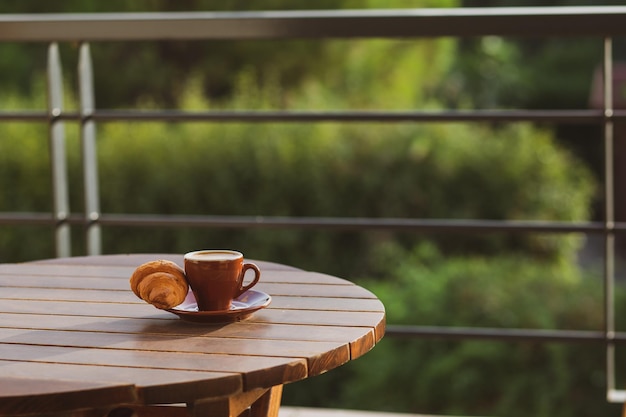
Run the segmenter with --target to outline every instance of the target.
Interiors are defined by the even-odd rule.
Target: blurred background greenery
[[[260,123],[168,123],[106,122],[97,127],[102,212],[133,213],[582,221],[602,218],[601,131],[598,126],[508,124]],[[436,109],[511,108],[538,109],[587,108],[593,71],[601,63],[602,43],[600,39],[507,39],[489,37],[466,39],[92,43],[97,108],[264,109]],[[602,330],[601,262],[580,263],[580,251],[586,241],[579,235],[433,234],[406,232],[263,229],[109,228],[103,230],[104,253],[143,252],[184,252],[198,248],[225,247],[241,249],[248,257],[276,261],[343,276],[371,289],[386,303],[389,324]],[[619,415],[619,407],[605,402],[604,353],[602,345],[579,345],[386,339],[367,356],[334,372],[285,388],[285,404],[448,414],[519,416]],[[50,211],[52,207],[46,125],[0,122],[0,211]],[[261,5],[238,2],[145,0],[131,2],[70,1],[2,3],[0,13],[310,9],[408,7],[454,7],[531,5],[508,1],[320,1],[309,4],[272,0]],[[0,44],[0,109],[45,109],[46,44]],[[49,228],[0,226],[0,262],[11,262],[54,257],[52,233]],[[78,126],[66,124],[72,211],[80,212],[82,205]],[[67,109],[75,108],[77,44],[62,44]],[[73,255],[84,254],[82,229],[73,229]],[[624,292],[620,285],[617,295],[618,318],[623,307]],[[571,1],[550,1],[552,5],[585,4]],[[624,50],[618,42],[615,52],[618,60]]]

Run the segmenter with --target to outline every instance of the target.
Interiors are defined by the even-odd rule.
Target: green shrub
[[[617,415],[618,407],[606,403],[604,380],[604,348],[601,344],[513,343],[490,341],[473,341],[385,338],[372,352],[336,371],[286,388],[285,403],[314,406],[340,407],[451,415],[546,416],[572,416]],[[481,256],[465,257],[444,256],[432,244],[423,244],[408,252],[395,246],[382,251],[379,261],[388,272],[388,281],[363,281],[365,285],[379,296],[386,306],[389,323],[434,326],[504,327],[534,329],[573,329],[602,330],[602,284],[596,277],[584,276],[573,265],[546,263],[518,255],[490,258]],[[621,299],[624,295],[623,288],[618,288]]]
[[[496,130],[464,125],[438,126],[385,126],[372,124],[363,126],[280,124],[147,125],[111,124],[102,127],[100,135],[100,163],[103,212],[160,213],[304,217],[311,216],[523,220],[583,220],[587,218],[593,188],[589,174],[563,151],[556,147],[547,133],[522,125]],[[371,254],[381,242],[400,239],[411,245],[423,235],[407,232],[400,233],[262,230],[210,230],[182,232],[124,229],[105,233],[106,251],[181,250],[192,247],[231,246],[247,249],[252,255],[291,262],[305,267],[328,266],[328,256],[340,249],[346,255],[346,267]],[[441,236],[438,241],[449,252],[502,253],[513,250],[524,250],[553,259],[569,258],[575,253],[577,238],[573,236],[509,236],[492,234],[465,238]],[[140,236],[150,247],[138,247],[132,236]],[[330,272],[347,274],[348,270],[331,268]],[[284,253],[293,253],[292,259],[285,259]]]
[[[101,199],[103,213],[190,214],[265,216],[312,216],[465,219],[586,220],[594,187],[589,172],[565,151],[556,146],[549,133],[520,123],[497,129],[479,125],[353,124],[324,123],[320,124],[278,123],[253,124],[219,123],[164,124],[160,123],[107,123],[98,127],[98,147]],[[384,241],[404,241],[409,248],[424,236],[410,231],[396,233],[310,230],[141,229],[125,227],[104,229],[104,251],[109,252],[172,251],[183,252],[194,247],[238,247],[253,256],[294,263],[303,267],[315,267],[353,277],[370,269],[366,262]],[[51,209],[45,125],[0,124],[3,192],[0,202],[0,210],[44,211]],[[469,237],[438,236],[438,243],[450,253],[528,251],[552,259],[572,258],[578,240],[572,236],[508,236],[495,234]],[[82,206],[82,180],[76,127],[67,126],[72,209],[79,212]],[[266,107],[271,91],[247,88],[249,95],[236,96],[237,106]],[[185,107],[212,106],[191,92],[186,98]],[[7,247],[18,248],[25,242],[17,235],[5,237]],[[342,265],[328,261],[338,249],[347,254]],[[52,256],[52,249],[41,252],[29,251],[28,256],[39,257]],[[21,259],[16,251],[4,260]],[[310,93],[306,100],[317,101],[317,95]]]
[[[104,213],[223,214],[258,216],[305,216],[567,220],[586,220],[594,185],[587,170],[554,142],[550,132],[519,123],[497,128],[481,125],[457,124],[309,123],[203,123],[171,124],[151,123],[103,123],[98,126],[98,148],[102,209]],[[332,41],[327,47],[343,58],[331,71],[307,74],[297,88],[285,81],[279,69],[265,71],[260,78],[255,68],[233,74],[235,95],[220,102],[203,99],[203,74],[188,77],[177,100],[183,109],[323,109],[366,108],[401,109],[438,107],[437,101],[430,93],[454,57],[455,45],[450,39],[436,40],[409,40]],[[366,262],[385,241],[401,241],[409,248],[425,236],[411,231],[393,233],[316,230],[240,229],[148,229],[120,227],[104,229],[104,251],[185,251],[191,248],[223,246],[238,247],[251,256],[289,262],[307,268],[320,268],[331,272],[355,277],[371,268]],[[0,124],[2,152],[6,197],[0,197],[0,210],[13,210],[21,200],[10,193],[28,196],[18,210],[39,210],[52,207],[47,182],[32,176],[30,183],[9,172],[21,169],[43,173],[46,165],[45,126],[38,126],[38,135],[5,131],[8,125]],[[432,236],[447,253],[529,251],[544,258],[562,260],[575,254],[576,238],[568,237],[482,235],[465,238],[450,235]],[[76,127],[68,125],[72,211],[82,211],[82,178]],[[16,108],[43,107],[41,95],[28,101],[3,95],[1,107]],[[25,239],[4,237],[13,254],[3,260],[19,260]],[[349,249],[341,264],[328,261],[336,251]],[[27,251],[31,257],[51,256],[52,250],[45,252]],[[75,228],[75,246],[81,248],[80,228]],[[71,94],[66,94],[68,107],[74,107]]]

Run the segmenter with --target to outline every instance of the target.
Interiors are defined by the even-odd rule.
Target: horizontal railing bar
[[[602,110],[483,110],[437,111],[358,110],[354,111],[290,111],[242,110],[208,111],[158,110],[95,110],[87,118],[100,122],[144,121],[157,122],[197,122],[208,121],[257,122],[409,122],[442,122],[465,121],[509,122],[520,121],[575,123],[602,123],[606,118]],[[0,121],[35,121],[48,122],[51,118],[67,121],[79,121],[82,116],[77,112],[65,112],[52,116],[44,111],[0,111]],[[609,117],[615,120],[626,120],[626,110],[616,110]]]
[[[102,214],[96,219],[87,218],[78,214],[71,214],[61,221],[71,224],[78,225],[97,222],[104,226],[145,227],[206,227],[229,228],[283,228],[287,227],[300,228],[333,229],[349,230],[378,229],[408,231],[412,230],[456,233],[479,232],[553,233],[576,233],[603,234],[609,232],[626,232],[626,222],[618,222],[608,230],[603,222],[569,222],[547,221],[447,219],[374,218],[324,217],[241,216],[193,215],[127,214]],[[48,213],[0,212],[0,224],[55,224],[60,221]]]
[[[564,330],[526,329],[498,328],[447,327],[429,326],[391,325],[387,325],[385,333],[386,337],[409,338],[467,339],[484,340],[542,342],[560,342],[567,343],[588,342],[604,344],[608,342],[626,343],[626,332],[616,332],[613,338],[608,338],[604,331]]]
[[[0,121],[25,121],[34,122],[32,121],[48,122],[51,117],[47,112],[43,111],[0,111]]]
[[[626,34],[626,6],[589,6],[585,7],[540,7],[399,9],[221,12],[124,13],[58,14],[0,14],[0,41],[134,41],[149,40],[270,39],[321,38],[430,37],[453,36],[461,37],[490,35],[511,36],[617,36]]]
[[[16,212],[0,212],[0,225],[53,225],[58,223],[58,220],[54,218],[51,213]]]
[[[131,226],[146,227],[159,226],[176,227],[185,226],[202,227],[249,228],[267,228],[286,227],[354,230],[371,229],[400,230],[424,230],[458,232],[476,231],[511,232],[601,233],[605,231],[605,223],[597,222],[572,223],[562,222],[465,220],[443,219],[371,218],[301,217],[258,216],[224,216],[188,215],[102,214],[99,220],[101,224],[109,226]],[[626,231],[626,223],[616,223],[613,231]]]
[[[89,219],[77,214],[72,214],[62,221],[76,225],[97,222],[105,226],[158,227],[207,227],[230,228],[272,228],[287,227],[354,230],[370,229],[399,230],[403,231],[412,230],[447,232],[507,232],[530,233],[578,233],[601,234],[609,232],[626,232],[626,223],[618,222],[609,230],[603,222],[569,222],[522,220],[470,220],[446,219],[375,218],[327,217],[239,216],[181,215],[141,214],[103,214],[97,219]],[[55,224],[60,221],[47,213],[0,213],[0,224]]]
[[[599,123],[605,119],[602,110],[568,110],[542,111],[490,110],[466,111],[378,111],[372,110],[350,111],[266,111],[234,110],[228,111],[188,112],[180,111],[144,111],[139,113],[128,111],[99,111],[94,114],[94,118],[100,121],[125,120],[187,121],[232,121],[261,122],[292,121],[296,122],[319,121],[358,121],[365,122],[369,121],[390,122],[413,121],[540,121],[583,123]],[[612,117],[626,119],[626,111],[618,111]]]

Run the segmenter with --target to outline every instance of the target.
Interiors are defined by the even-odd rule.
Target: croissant
[[[130,279],[130,285],[132,290],[138,297],[160,309],[167,309],[172,308],[182,303],[186,297],[189,289],[188,283],[183,269],[173,262],[166,260],[155,260],[143,264],[136,268]]]

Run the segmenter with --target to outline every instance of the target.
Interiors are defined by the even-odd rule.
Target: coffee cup
[[[242,253],[230,250],[198,250],[184,254],[184,270],[189,284],[196,299],[199,311],[224,311],[230,309],[233,300],[257,284],[260,278],[260,270],[254,263],[245,263]],[[244,277],[249,269],[254,271],[254,279],[244,286]]]

